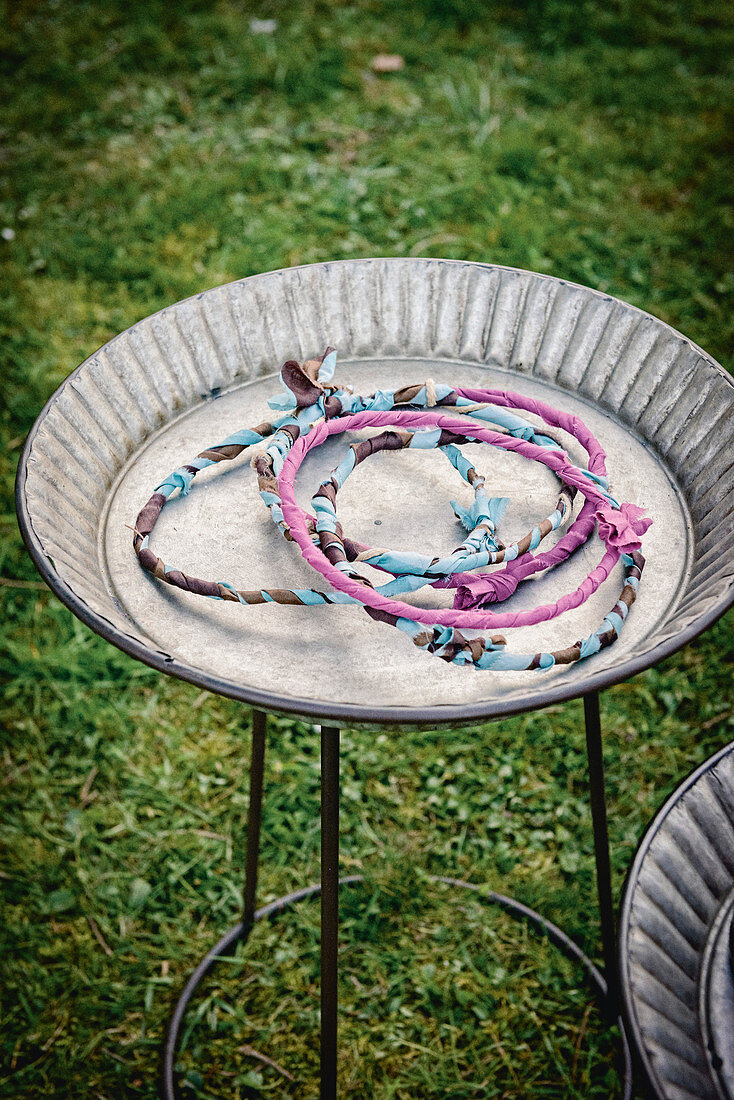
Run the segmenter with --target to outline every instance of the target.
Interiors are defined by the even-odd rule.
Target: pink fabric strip
[[[554,408],[542,401],[510,391],[476,389],[457,386],[456,392],[467,399],[477,403],[492,403],[505,407],[522,409],[537,414],[548,424],[559,427],[575,437],[582,444],[589,456],[589,468],[593,473],[604,476],[606,472],[605,462],[606,456],[600,444],[582,421],[576,416]]]
[[[594,530],[596,505],[587,498],[578,516],[567,532],[552,549],[535,555],[529,554],[509,562],[491,574],[473,573],[457,573],[443,580],[433,582],[432,587],[442,589],[464,586],[477,592],[493,590],[498,594],[498,602],[508,597],[520,582],[569,558],[589,537]],[[468,387],[457,387],[455,393],[475,403],[492,403],[500,406],[532,412],[549,424],[560,428],[572,435],[586,450],[588,457],[588,468],[597,475],[606,476],[606,455],[600,443],[578,417],[554,408],[542,401],[510,391],[477,389]],[[592,575],[595,579],[593,586],[584,596],[582,602],[606,580],[615,562],[604,557]],[[456,609],[462,609],[462,600],[460,592],[453,603]],[[369,548],[358,543],[363,550]]]
[[[337,418],[315,425],[308,434],[297,439],[285,460],[278,480],[284,518],[305,559],[337,589],[350,595],[364,605],[425,624],[478,629],[509,628],[539,623],[580,605],[608,574],[621,555],[615,548],[608,548],[600,563],[576,590],[563,596],[554,603],[517,613],[453,609],[448,610],[424,609],[380,596],[372,589],[354,580],[332,565],[312,540],[306,524],[306,513],[295,503],[294,482],[296,474],[307,453],[330,436],[346,431],[372,427],[403,426],[411,430],[440,428],[503,448],[541,462],[558,474],[563,481],[578,488],[587,499],[579,519],[585,514],[582,532],[578,530],[579,522],[551,551],[534,559],[533,572],[564,559],[587,537],[593,527],[595,507],[606,504],[606,498],[589,479],[562,454],[516,438],[433,411],[394,410],[385,412],[365,412]],[[532,402],[532,410],[552,415],[554,424],[567,430],[570,423],[594,446],[589,456],[603,467],[592,472],[603,473],[604,454],[597,442],[576,418],[552,409],[540,402]],[[466,390],[461,392],[472,400],[498,400],[529,402],[533,400],[489,391]]]

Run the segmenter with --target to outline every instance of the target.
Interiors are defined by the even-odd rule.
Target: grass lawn
[[[3,381],[0,405],[0,574],[3,747],[0,1096],[59,1098],[154,1097],[157,1051],[173,992],[197,959],[238,916],[250,719],[240,706],[162,677],[122,655],[81,626],[38,581],[16,530],[11,484],[22,443],[44,401],[75,365],[123,327],[181,297],[254,272],[337,257],[427,255],[496,262],[548,272],[618,295],[660,316],[731,366],[734,290],[731,244],[732,16],[724,0],[496,0],[291,1],[17,0],[0,6],[4,109],[0,119],[0,323]],[[552,949],[512,922],[425,882],[427,873],[455,874],[517,896],[557,921],[593,955],[598,943],[581,703],[466,731],[343,734],[343,870],[364,872],[368,885],[343,896],[340,1081],[343,1096],[556,1098],[618,1095],[611,1043],[578,973]],[[225,964],[191,1013],[182,1063],[192,1098],[314,1097],[318,1058],[318,904],[305,904],[297,917],[256,929],[245,957]],[[731,616],[657,668],[607,693],[602,699],[617,892],[643,827],[688,770],[734,736],[730,675],[734,649]],[[318,877],[319,734],[306,723],[270,720],[260,897],[265,901]],[[378,54],[400,55],[402,69],[381,73]]]

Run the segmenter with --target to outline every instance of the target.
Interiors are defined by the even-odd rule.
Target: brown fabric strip
[[[208,449],[200,453],[197,457],[206,459],[215,462],[230,460],[236,457],[246,449],[246,445],[230,444],[229,445]]]
[[[553,654],[556,664],[572,664],[580,659],[581,646],[579,642],[575,644],[559,651],[554,651]]]
[[[167,499],[164,494],[156,492],[151,497],[147,503],[137,516],[135,523],[135,531],[144,537],[149,535],[158,519]]]

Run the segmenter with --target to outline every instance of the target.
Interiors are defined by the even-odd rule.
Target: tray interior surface
[[[109,497],[98,527],[99,563],[107,587],[130,621],[156,646],[189,665],[275,693],[366,705],[437,705],[499,697],[528,688],[528,679],[565,681],[579,675],[584,666],[561,666],[543,673],[484,673],[448,664],[417,650],[401,632],[373,621],[357,607],[238,606],[205,599],[163,585],[142,571],[131,548],[129,525],[156,485],[173,469],[239,427],[253,425],[268,416],[267,398],[279,389],[277,375],[237,386],[214,400],[202,401],[164,426],[130,457]],[[599,659],[613,662],[638,647],[670,611],[683,587],[690,564],[690,522],[681,493],[651,448],[612,418],[582,399],[529,379],[512,379],[504,372],[448,363],[403,361],[341,362],[338,377],[360,392],[426,380],[500,388],[521,384],[522,391],[578,414],[606,448],[612,490],[619,498],[643,505],[655,521],[643,540],[647,562],[639,596],[617,644]],[[200,473],[188,496],[171,499],[154,531],[151,547],[168,563],[196,576],[229,581],[239,588],[328,586],[302,559],[297,547],[281,538],[259,497],[248,451],[235,461]],[[417,451],[375,456],[356,469],[339,495],[338,514],[347,533],[369,545],[447,553],[464,538],[449,501],[471,502],[471,492],[441,453]],[[488,493],[511,499],[501,530],[505,542],[521,536],[554,508],[559,482],[543,465],[484,444],[466,447],[487,479]],[[621,565],[583,606],[549,622],[507,631],[508,643],[518,653],[560,648],[595,630],[621,590]],[[503,608],[520,610],[553,600],[578,585],[603,554],[603,544],[595,535],[569,562],[519,589]],[[299,474],[297,499],[303,507],[357,435],[336,436],[309,455]],[[426,589],[406,601],[433,607],[451,607],[451,593]],[[584,451],[570,436],[562,436],[573,459],[583,463]],[[546,540],[548,547],[563,533],[558,531]]]

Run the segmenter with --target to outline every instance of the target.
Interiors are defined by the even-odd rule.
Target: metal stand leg
[[[251,930],[254,922],[262,810],[263,780],[266,733],[266,715],[261,711],[254,710],[250,772],[250,786],[248,810],[246,859],[245,876],[243,895],[243,912],[242,921],[245,937]]]
[[[338,936],[339,846],[339,752],[340,730],[333,727],[321,727],[321,1087],[320,1092],[321,1100],[337,1100],[337,1079]]]
[[[606,1010],[611,1020],[615,1022],[619,1014],[619,984],[617,962],[615,919],[612,891],[602,743],[598,691],[584,697],[584,707],[591,807],[593,827],[597,883],[603,954],[607,987]]]
[[[180,1100],[181,1094],[176,1081],[175,1064],[183,1023],[188,1006],[201,982],[213,968],[219,958],[232,954],[238,943],[248,938],[256,918],[255,901],[262,803],[266,718],[263,712],[255,710],[253,714],[253,727],[251,757],[246,862],[242,920],[219,940],[193,971],[176,1003],[168,1025],[161,1053],[159,1091],[162,1100]]]

